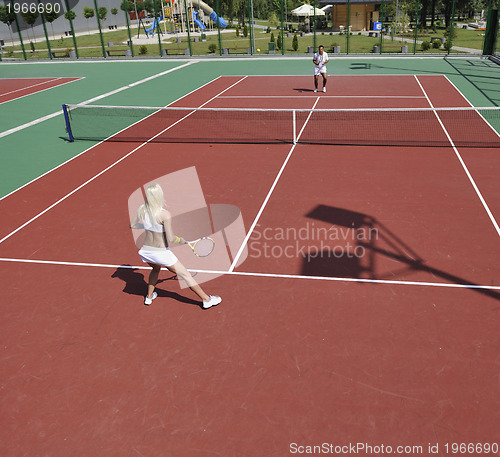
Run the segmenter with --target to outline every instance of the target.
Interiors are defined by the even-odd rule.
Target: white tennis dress
[[[157,265],[161,265],[167,267],[173,266],[178,260],[174,253],[167,247],[156,247],[143,245],[138,253],[144,263],[149,263]],[[145,230],[158,233],[162,233],[165,231],[163,225],[155,222],[152,222],[147,212],[146,212],[144,220],[142,222]]]
[[[318,52],[317,51],[314,55],[314,61],[318,62],[318,65],[315,65],[314,75],[318,75],[321,73],[325,73],[327,72],[326,63],[328,60],[328,55],[324,50],[322,55]]]

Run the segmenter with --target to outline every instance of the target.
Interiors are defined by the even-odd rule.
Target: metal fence
[[[459,9],[457,0],[443,0],[443,6],[438,15],[426,10],[428,2],[417,0],[311,0],[311,4],[290,10],[288,0],[272,1],[273,7],[264,14],[253,6],[254,0],[242,0],[236,14],[230,7],[231,1],[215,0],[154,0],[149,11],[138,8],[139,2],[127,1],[117,4],[109,11],[96,0],[90,0],[91,5],[77,11],[65,0],[50,5],[60,5],[57,11],[48,11],[48,3],[38,0],[26,4],[32,10],[20,11],[18,1],[6,0],[3,7],[2,21],[9,26],[10,37],[3,36],[0,42],[2,59],[30,59],[103,58],[147,56],[162,56],[289,55],[313,54],[321,44],[329,54],[410,54],[500,54],[500,46],[498,38],[499,0],[489,0],[485,21],[465,17],[464,12]],[[64,21],[66,32],[56,34],[51,29],[53,20]],[[77,15],[86,19],[86,28],[73,26]],[[37,37],[32,29],[35,22],[44,35]]]

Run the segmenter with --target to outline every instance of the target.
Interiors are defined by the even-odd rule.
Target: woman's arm
[[[129,228],[134,229],[143,229],[144,227],[141,221],[140,221],[138,213],[136,213],[135,220],[129,224]]]
[[[186,241],[181,237],[176,236],[173,232],[172,225],[172,219],[171,214],[167,211],[163,209],[162,213],[162,220],[165,231],[166,237],[169,245],[175,243],[182,244],[186,244]]]

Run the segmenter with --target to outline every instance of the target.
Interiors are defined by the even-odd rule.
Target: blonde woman
[[[139,251],[139,255],[143,261],[152,267],[148,283],[148,290],[144,305],[150,305],[157,296],[155,289],[161,267],[165,267],[170,271],[185,281],[189,287],[202,301],[202,308],[207,309],[218,304],[222,301],[220,297],[206,294],[183,265],[169,248],[173,244],[187,244],[184,239],[175,235],[172,229],[172,216],[164,207],[164,197],[162,188],[158,183],[149,185],[145,192],[147,202],[139,208],[136,222],[130,228],[141,228],[138,224],[142,224],[146,233],[143,245]]]

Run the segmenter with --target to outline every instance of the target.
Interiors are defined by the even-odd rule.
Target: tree
[[[147,13],[151,15],[152,14],[154,14],[154,4],[152,0],[145,0],[143,3],[144,8]]]
[[[12,33],[11,24],[15,22],[15,14],[14,12],[9,10],[6,6],[0,5],[0,21],[8,25],[12,43],[14,44]]]
[[[294,34],[294,36],[292,42],[292,47],[294,51],[297,51],[298,49],[298,39],[297,34]]]
[[[55,39],[55,36],[53,28],[53,23],[60,15],[60,14],[52,9],[52,11],[44,13],[44,17],[47,22],[51,24],[51,27],[53,35],[53,39]]]
[[[116,8],[111,8],[111,10],[110,11],[113,16],[116,16],[118,13],[118,9]],[[115,23],[114,25],[116,25],[116,21],[116,20],[115,18],[113,22]]]
[[[34,13],[29,11],[25,13],[21,12],[21,15],[23,19],[27,24],[31,26],[32,31],[33,39],[36,42],[34,35],[33,25],[34,25],[39,15],[38,11],[34,12]]]
[[[121,3],[120,8],[123,11],[133,12],[135,11],[133,2],[129,0],[126,0]]]
[[[278,34],[277,42],[277,46],[278,50],[281,50],[282,44],[281,33]]]
[[[74,11],[70,10],[69,10],[64,13],[64,15],[65,19],[73,21],[76,17],[76,13]]]
[[[86,18],[88,27],[88,32],[90,36],[90,31],[89,24],[88,20],[93,17],[94,17],[94,9],[89,7],[84,7],[83,10],[83,16]]]
[[[98,10],[98,16],[100,20],[105,21],[108,12],[107,8],[103,7],[99,7]]]

